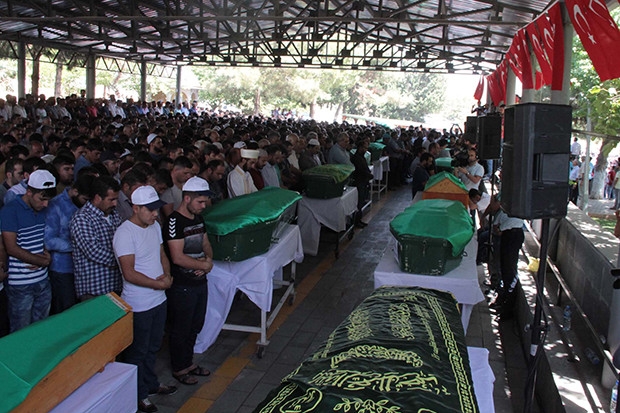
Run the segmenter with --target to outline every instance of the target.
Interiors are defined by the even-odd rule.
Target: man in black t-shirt
[[[415,198],[417,192],[423,191],[425,186],[427,182],[430,177],[430,172],[432,169],[434,164],[434,160],[433,156],[429,153],[423,153],[420,158],[419,164],[413,172],[412,181],[412,198]]]
[[[169,343],[172,373],[173,377],[183,384],[190,385],[198,383],[197,376],[207,376],[211,373],[206,369],[193,363],[193,350],[197,335],[203,327],[206,312],[207,294],[207,280],[206,275],[213,268],[212,251],[201,215],[208,202],[209,184],[202,177],[192,177],[182,186],[182,202],[176,210],[171,213],[163,229],[163,237],[169,251],[173,281],[172,287],[168,291],[169,318],[171,325]]]

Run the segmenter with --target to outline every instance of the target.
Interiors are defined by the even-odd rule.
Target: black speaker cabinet
[[[567,211],[570,144],[572,121],[572,107],[565,105],[526,103],[506,108],[504,116],[504,141],[502,157],[502,173],[501,204],[507,215],[526,219],[551,218],[565,216]]]
[[[477,131],[478,125],[477,116],[468,116],[465,123],[465,129],[463,134],[465,140],[475,143],[477,138]]]
[[[499,159],[501,155],[501,140],[502,118],[499,114],[494,115],[477,116],[477,146],[478,158],[486,160],[495,159]]]

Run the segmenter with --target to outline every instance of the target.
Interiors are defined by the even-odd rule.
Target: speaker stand
[[[548,326],[546,318],[543,321],[543,309],[545,281],[547,261],[547,252],[549,240],[549,234],[550,218],[542,218],[541,243],[539,258],[539,267],[537,273],[536,286],[537,290],[536,295],[536,302],[533,322],[530,327],[531,333],[530,355],[528,365],[528,374],[525,386],[525,398],[524,413],[530,413],[534,402],[538,362],[542,356],[542,351],[544,343],[548,330]]]

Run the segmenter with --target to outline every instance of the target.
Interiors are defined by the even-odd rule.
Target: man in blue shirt
[[[47,268],[50,263],[50,254],[44,248],[45,211],[49,201],[55,194],[56,181],[53,175],[45,170],[36,170],[29,177],[26,193],[4,207],[0,213],[2,236],[8,257],[8,281],[7,294],[9,306],[9,319],[11,332],[14,332],[48,316],[50,307],[51,291]]]
[[[73,248],[71,242],[69,225],[74,214],[80,208],[89,200],[90,189],[95,178],[91,175],[84,174],[76,182],[50,201],[46,214],[45,246],[51,255],[51,263],[49,267],[49,275],[52,291],[51,314],[57,314],[71,307],[77,302],[74,279],[74,268],[72,254]]]

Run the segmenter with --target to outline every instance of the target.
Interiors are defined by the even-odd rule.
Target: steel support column
[[[91,99],[95,98],[96,76],[96,67],[95,56],[91,54],[87,57],[86,68],[86,98]]]
[[[146,62],[142,61],[140,65],[140,98],[142,102],[146,101],[147,76],[147,66]]]
[[[18,48],[17,75],[17,97],[25,97],[26,67],[26,44],[21,40],[18,44]]]
[[[175,101],[176,105],[178,105],[182,103],[181,98],[181,86],[182,66],[178,65],[177,68],[177,73],[176,92]]]
[[[515,104],[516,86],[516,76],[512,69],[508,67],[507,71],[506,90],[506,101],[504,102],[506,106],[511,106]]]

